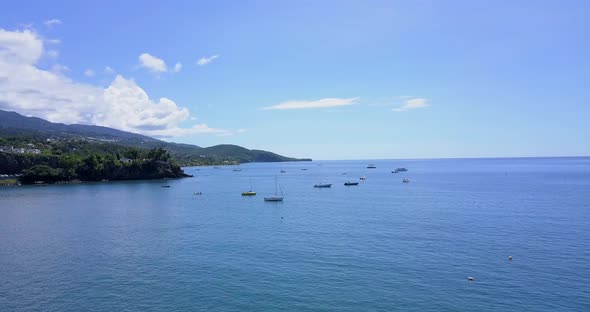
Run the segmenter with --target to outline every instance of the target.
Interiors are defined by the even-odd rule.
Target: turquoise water
[[[0,187],[0,310],[8,311],[468,311],[590,311],[590,158],[540,158],[532,159],[426,160],[371,161],[378,169],[366,169],[367,161],[253,164],[241,165],[242,172],[233,172],[231,168],[186,168],[195,178],[165,181],[117,182],[74,185]],[[283,203],[263,202],[263,196],[274,193],[275,174],[286,195]],[[248,190],[250,177],[257,197],[241,197],[240,192]],[[357,186],[342,186],[348,179],[357,181],[362,174],[368,178]],[[332,189],[313,189],[317,182],[334,183]],[[408,173],[391,174],[396,167],[408,167]],[[413,181],[401,184],[403,176]],[[165,182],[170,188],[159,187]]]

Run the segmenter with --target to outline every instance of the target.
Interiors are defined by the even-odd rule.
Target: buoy
[[[475,278],[471,277],[466,278],[469,280],[467,281],[471,281],[470,282],[475,280],[473,279]]]
[[[512,261],[512,256],[509,256],[508,259],[510,261]]]

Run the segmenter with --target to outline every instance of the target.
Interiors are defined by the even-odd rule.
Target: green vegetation
[[[166,150],[159,148],[149,150],[126,147],[110,143],[93,143],[76,140],[55,142],[40,154],[30,154],[0,153],[0,172],[7,174],[17,174],[22,173],[22,182],[28,184],[40,181],[50,183],[61,181],[74,181],[79,180],[86,181],[176,178],[185,176],[180,167]]]
[[[14,179],[0,179],[0,186],[7,186],[18,185],[18,180]]]
[[[171,143],[141,135],[104,127],[83,125],[68,125],[49,122],[40,118],[26,117],[14,112],[0,111],[0,147],[5,148],[0,153],[0,174],[22,174],[22,183],[75,181],[79,180],[86,181],[143,179],[171,178],[184,176],[180,166],[229,165],[251,162],[270,162],[308,160],[291,158],[260,150],[251,150],[235,145],[219,145],[205,148],[188,144]]]

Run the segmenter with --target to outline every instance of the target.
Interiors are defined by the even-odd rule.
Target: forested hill
[[[158,148],[165,149],[181,165],[208,165],[231,164],[254,162],[273,162],[307,160],[311,159],[296,159],[261,150],[251,150],[235,145],[218,145],[204,148],[195,145],[174,143],[167,142],[139,134],[122,131],[106,127],[74,124],[70,125],[49,122],[40,118],[23,116],[17,113],[0,110],[0,138],[19,139],[24,143],[36,143],[54,141],[78,141],[90,142],[94,144],[113,144],[147,150]]]

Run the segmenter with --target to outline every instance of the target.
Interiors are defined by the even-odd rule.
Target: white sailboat
[[[278,185],[277,181],[277,177],[275,175],[275,191],[274,195],[266,197],[264,197],[264,201],[272,201],[276,202],[279,201],[283,201],[283,195],[282,188],[279,190],[281,190],[281,194],[280,197],[277,193],[277,189]]]

